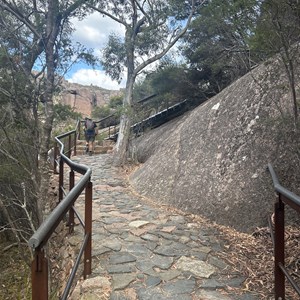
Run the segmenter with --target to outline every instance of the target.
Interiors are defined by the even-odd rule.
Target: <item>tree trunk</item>
[[[47,156],[49,148],[52,128],[53,122],[53,92],[54,88],[55,66],[54,51],[55,47],[55,43],[57,36],[58,31],[57,27],[59,23],[57,19],[58,5],[58,0],[49,0],[48,3],[47,34],[48,40],[45,51],[46,53],[46,68],[47,72],[46,77],[46,88],[44,100],[44,121],[41,126],[42,126],[42,133],[40,139],[40,164],[39,166],[41,178],[39,198],[38,209],[41,217],[47,198],[49,183],[49,167],[47,161]],[[40,222],[42,221],[40,218]]]
[[[127,152],[128,148],[130,131],[131,123],[131,119],[127,114],[123,114],[121,117],[120,128],[119,130],[117,143],[115,147],[114,159],[113,164],[116,166],[121,166],[125,164],[126,164],[127,156]]]
[[[126,29],[125,38],[126,57],[127,77],[126,90],[123,105],[124,110],[121,119],[119,132],[114,154],[114,166],[120,166],[126,163],[131,123],[132,102],[133,86],[137,75],[147,66],[163,57],[185,33],[192,19],[195,9],[194,4],[194,0],[192,0],[192,8],[184,27],[171,33],[171,37],[161,51],[139,64],[136,60],[135,54],[135,50],[138,49],[137,38],[138,35],[141,31],[146,20],[150,18],[150,24],[152,21],[151,17],[137,5],[138,1],[131,0],[132,11],[130,24],[126,22],[121,18],[119,19],[112,14],[105,12],[105,10],[97,9],[100,13],[106,15],[124,25]],[[143,16],[139,20],[139,16],[138,9]],[[156,3],[152,6],[156,7]],[[153,24],[155,24],[155,20],[153,20]]]
[[[120,127],[118,135],[118,139],[114,151],[114,160],[113,164],[116,166],[121,166],[127,163],[127,156],[129,141],[130,131],[131,125],[132,103],[132,98],[134,81],[135,79],[133,74],[128,74],[126,86],[126,90],[124,99],[123,104],[123,111],[120,122]]]

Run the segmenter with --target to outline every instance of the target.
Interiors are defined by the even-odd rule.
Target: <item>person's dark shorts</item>
[[[94,130],[93,132],[86,131],[85,136],[87,142],[94,142],[95,138],[95,134]]]

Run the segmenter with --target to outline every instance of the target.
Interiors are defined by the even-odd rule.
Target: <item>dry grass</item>
[[[274,263],[273,246],[269,228],[259,228],[252,234],[239,233],[230,228],[216,225],[223,235],[225,242],[225,251],[220,254],[222,258],[228,261],[233,269],[241,273],[247,278],[244,284],[244,291],[250,291],[260,296],[259,299],[265,300],[274,299]],[[300,250],[299,243],[300,229],[293,226],[286,226],[286,237],[285,241],[286,245],[286,257],[285,264],[293,278],[296,281],[300,284],[299,259]],[[297,299],[299,297],[293,289],[290,284],[286,284],[286,299]]]
[[[28,264],[30,260],[30,254],[26,245],[22,245],[22,248],[14,247],[8,248],[11,244],[7,242],[0,242],[0,266],[1,270],[0,277],[0,300],[21,299],[31,299],[31,287],[30,268]],[[3,251],[6,247],[8,250]]]

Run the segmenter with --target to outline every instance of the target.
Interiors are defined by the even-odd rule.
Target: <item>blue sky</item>
[[[116,22],[107,17],[103,17],[97,11],[81,21],[77,19],[73,19],[72,22],[76,30],[73,35],[74,42],[79,42],[83,45],[88,48],[94,49],[94,54],[100,57],[101,55],[101,51],[107,43],[109,34],[113,32],[122,36],[124,36],[125,32],[124,27]],[[93,85],[112,90],[118,90],[125,87],[125,76],[121,83],[111,80],[109,76],[106,75],[104,70],[100,67],[95,69],[82,63],[74,64],[64,78],[70,82],[86,85]],[[149,70],[154,67],[157,62],[146,68]],[[176,45],[175,47],[169,52],[176,51]],[[177,53],[176,58],[180,59]]]
[[[95,54],[100,57],[101,52],[107,41],[109,34],[113,32],[123,35],[124,31],[123,27],[117,23],[106,17],[102,17],[99,13],[94,13],[82,21],[75,19],[72,22],[76,30],[73,35],[74,42],[79,42],[86,47],[94,49]],[[112,81],[105,73],[101,67],[95,68],[95,69],[80,62],[71,67],[71,68],[65,76],[65,79],[71,82],[87,85],[93,84],[107,89],[117,90],[125,86],[125,79],[119,85],[116,81]]]

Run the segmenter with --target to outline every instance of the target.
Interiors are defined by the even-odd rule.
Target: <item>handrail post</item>
[[[57,162],[58,154],[59,152],[57,143],[55,141],[54,148],[54,159],[53,170],[54,174],[57,174]]]
[[[32,300],[48,300],[48,264],[47,259],[46,259],[44,254],[44,250],[37,248],[36,250],[35,248],[34,259],[31,266],[32,280]]]
[[[85,236],[88,236],[88,239],[86,247],[84,254],[84,279],[86,279],[87,275],[91,274],[91,263],[92,245],[91,240],[92,242],[92,189],[93,185],[91,181],[90,180],[87,184],[85,192]]]
[[[73,233],[74,229],[74,210],[72,206],[69,211],[69,219],[68,223],[69,229],[69,234]],[[69,176],[69,190],[71,191],[73,188],[75,184],[75,175],[73,170],[71,170]]]
[[[284,204],[281,199],[280,193],[278,200],[275,204],[275,243],[274,247],[275,263],[275,300],[285,300],[285,276],[281,269],[280,270],[280,265],[284,266],[285,253],[284,244]]]
[[[59,203],[63,198],[63,193],[64,177],[64,162],[61,158],[59,165]]]
[[[84,254],[84,277],[91,274],[92,234],[92,187],[91,176],[92,170],[88,167],[72,161],[71,158],[73,149],[76,149],[74,143],[76,143],[76,130],[74,130],[55,137],[54,152],[54,172],[59,175],[58,204],[43,222],[41,225],[31,237],[28,242],[29,246],[34,250],[33,260],[31,266],[32,300],[48,300],[50,297],[49,292],[51,289],[49,286],[50,282],[49,277],[49,265],[47,257],[47,252],[44,248],[62,220],[66,220],[67,215],[69,211],[68,225],[70,226],[69,231],[73,233],[74,227],[74,217],[76,215],[85,232],[85,236],[67,283],[67,285],[63,292],[63,300],[68,297],[72,284],[81,261]],[[85,190],[85,220],[83,220],[79,213],[75,209],[75,202]],[[65,182],[67,174],[65,174],[65,164],[70,167],[69,180],[69,185]],[[84,176],[76,180],[75,175],[75,171]],[[64,185],[69,186],[69,193],[66,189]],[[75,131],[75,137],[72,136]]]
[[[72,137],[71,133],[68,137],[68,148],[67,157],[70,158],[71,157],[72,145]]]
[[[81,120],[79,120],[78,129],[78,138],[80,141],[81,135]]]
[[[75,132],[74,135],[74,154],[72,155],[76,156],[77,154],[77,132]]]

